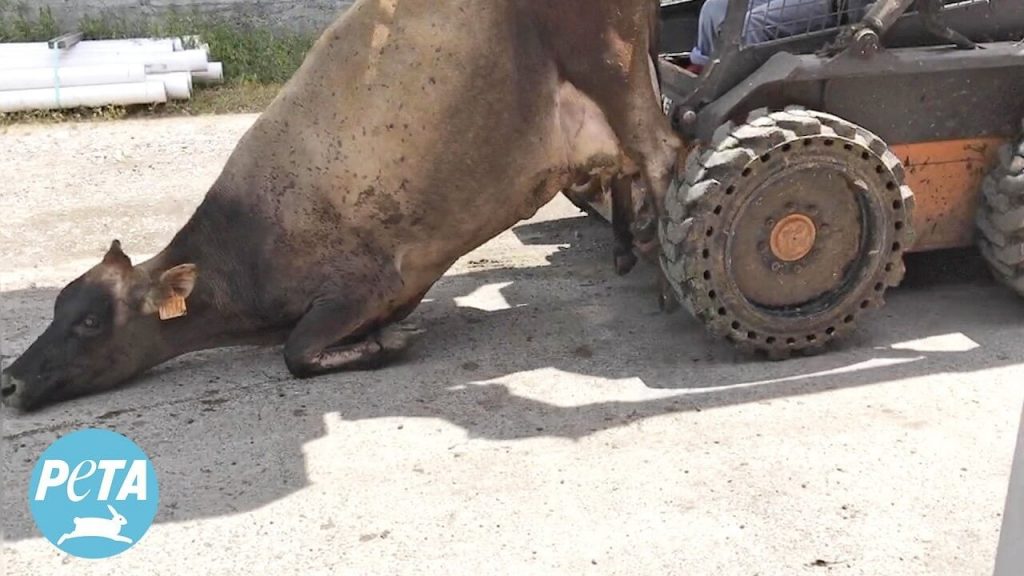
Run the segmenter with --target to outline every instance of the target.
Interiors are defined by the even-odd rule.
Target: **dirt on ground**
[[[428,331],[403,362],[379,371],[293,380],[276,347],[220,350],[187,355],[155,370],[130,387],[23,416],[2,410],[1,562],[6,574],[394,574],[849,575],[984,575],[992,572],[1024,390],[1024,302],[990,280],[971,251],[911,259],[909,279],[850,341],[823,356],[776,363],[746,358],[707,338],[695,319],[659,312],[650,265],[620,279],[612,270],[610,231],[559,198],[533,217],[466,256],[437,284],[413,318]],[[59,288],[97,261],[115,237],[137,262],[160,249],[192,213],[254,115],[7,127],[0,135],[0,323],[0,351],[10,362],[46,327]],[[25,501],[30,471],[43,449],[59,435],[88,426],[114,428],[135,440],[152,458],[161,483],[158,520],[139,543],[115,559],[91,562],[65,556],[38,534]]]

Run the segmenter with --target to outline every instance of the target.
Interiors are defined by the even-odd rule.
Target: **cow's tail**
[[[659,91],[661,86],[661,79],[660,68],[658,65],[660,49],[661,26],[661,0],[650,0],[652,7],[649,18],[650,35],[649,46],[649,55],[654,68],[654,73]]]

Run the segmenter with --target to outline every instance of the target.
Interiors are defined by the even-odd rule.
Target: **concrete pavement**
[[[290,379],[277,348],[220,350],[190,355],[155,370],[132,387],[25,416],[2,411],[4,473],[0,511],[3,574],[389,574],[988,575],[993,571],[1024,392],[1024,303],[986,278],[971,253],[914,258],[908,281],[850,343],[826,356],[775,363],[746,360],[706,338],[694,319],[659,314],[649,267],[620,279],[612,273],[610,232],[559,198],[541,213],[459,261],[414,316],[428,331],[404,363],[378,372],[336,375],[301,382]],[[17,355],[46,325],[57,289],[97,260],[115,236],[136,261],[159,250],[198,203],[252,115],[9,128],[1,137],[0,180],[3,214],[0,310],[3,356]],[[138,545],[113,560],[88,561],[65,557],[36,532],[25,500],[29,473],[41,451],[57,436],[84,426],[110,427],[128,435],[149,453],[159,474],[162,501],[156,523]]]

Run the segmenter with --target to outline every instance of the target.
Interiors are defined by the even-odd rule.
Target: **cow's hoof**
[[[384,352],[396,352],[406,349],[414,340],[418,336],[426,332],[416,324],[408,323],[400,323],[385,328],[377,335],[376,339]]]
[[[670,315],[680,310],[681,304],[664,274],[659,272],[657,284],[659,309],[665,314]]]
[[[669,291],[661,290],[658,297],[660,310],[665,314],[670,315],[676,312],[680,309],[680,303],[673,293]]]
[[[631,250],[629,251],[617,252],[614,257],[614,261],[616,273],[620,276],[626,275],[632,271],[638,261],[637,257]]]
[[[657,265],[661,247],[659,240],[657,238],[652,241],[643,243],[638,242],[634,243],[633,252],[643,259],[655,265]]]
[[[644,215],[635,222],[632,232],[633,232],[634,241],[639,244],[649,244],[658,240],[658,228],[656,219],[648,215]]]

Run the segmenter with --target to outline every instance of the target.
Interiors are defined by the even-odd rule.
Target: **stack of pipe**
[[[208,48],[193,37],[180,38],[145,38],[114,40],[81,41],[67,48],[50,48],[48,43],[0,43],[0,112],[7,112],[100,106],[162,103],[170,100],[191,98],[193,83],[217,83],[223,81],[223,68],[220,62],[209,62]]]

